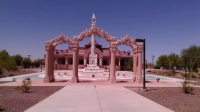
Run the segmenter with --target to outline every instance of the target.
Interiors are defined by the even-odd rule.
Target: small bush
[[[181,83],[182,89],[184,93],[188,94],[189,93],[193,93],[194,87],[190,85],[188,81],[185,81]]]
[[[16,86],[18,87],[15,89],[23,93],[28,93],[30,89],[31,83],[31,79],[29,78],[25,79],[21,82],[24,83],[20,86]]]
[[[0,78],[3,77],[4,70],[2,69],[4,68],[0,68]]]
[[[158,71],[157,74],[160,75],[163,73],[160,71]]]
[[[176,71],[174,70],[169,71],[171,72],[172,76],[175,76],[176,75]]]
[[[153,73],[158,73],[155,71],[150,71]]]
[[[166,72],[167,76],[173,76],[173,74],[170,70],[170,72]]]
[[[184,77],[185,73],[181,73],[181,76]]]
[[[198,78],[199,77],[197,73],[195,72],[190,73],[192,74],[192,78]]]

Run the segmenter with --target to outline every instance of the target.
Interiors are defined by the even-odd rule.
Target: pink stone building
[[[69,46],[69,48],[65,50],[55,50],[54,55],[54,69],[57,70],[72,70],[73,60],[73,52],[72,47]],[[110,67],[110,53],[109,48],[105,48],[100,44],[95,41],[95,50],[98,57],[98,62],[97,62],[101,69],[102,68],[109,69]],[[86,66],[89,62],[89,55],[91,52],[91,42],[90,42],[83,47],[79,47],[79,55],[78,53],[79,59],[79,63],[78,68],[82,68],[86,67]],[[130,51],[123,51],[117,50],[115,55],[116,57],[115,62],[116,70],[125,70],[124,66],[125,62],[128,58],[132,58],[133,56]]]

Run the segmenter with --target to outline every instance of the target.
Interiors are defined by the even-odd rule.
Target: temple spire
[[[96,35],[92,34],[91,39],[91,55],[95,55],[95,36]],[[96,22],[96,18],[93,12],[92,21],[92,27],[95,27]]]
[[[95,27],[96,23],[96,18],[93,12],[93,15],[91,19],[92,19],[92,25],[90,26]]]

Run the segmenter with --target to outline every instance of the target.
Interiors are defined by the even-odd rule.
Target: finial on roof
[[[92,19],[92,25],[90,26],[94,27],[96,23],[96,18],[93,12],[93,15],[91,19]]]
[[[92,18],[92,19],[96,19],[95,14],[94,16],[94,12]]]

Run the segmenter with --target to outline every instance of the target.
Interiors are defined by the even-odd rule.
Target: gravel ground
[[[173,78],[184,79],[183,76],[179,75],[181,74],[179,73],[174,76],[169,76],[155,73],[149,72],[147,72],[147,73],[160,76],[168,77]],[[192,84],[196,86],[200,86],[200,79],[196,78],[190,78],[190,81],[196,81],[194,82],[190,82],[190,84]],[[158,69],[157,71],[159,71]],[[161,69],[160,71],[162,71]],[[163,69],[163,71],[164,71],[164,70]],[[180,72],[180,71],[179,70],[179,72]]]
[[[182,88],[174,87],[153,87],[149,88],[148,87],[149,91],[143,91],[138,88],[130,87],[125,87],[149,99],[170,109],[176,112],[200,112],[200,105],[199,107],[200,101],[200,88],[195,88],[194,93],[195,94],[184,94],[181,89]]]
[[[30,90],[30,93],[21,93],[15,90],[16,87],[13,87],[3,86],[1,87],[0,88],[0,101],[2,102],[2,106],[3,110],[2,112],[22,112],[26,110],[39,102],[43,100],[54,93],[63,88],[63,86],[51,86],[53,87],[48,86],[46,87],[32,86]]]
[[[0,84],[12,82],[13,81],[0,81]]]

